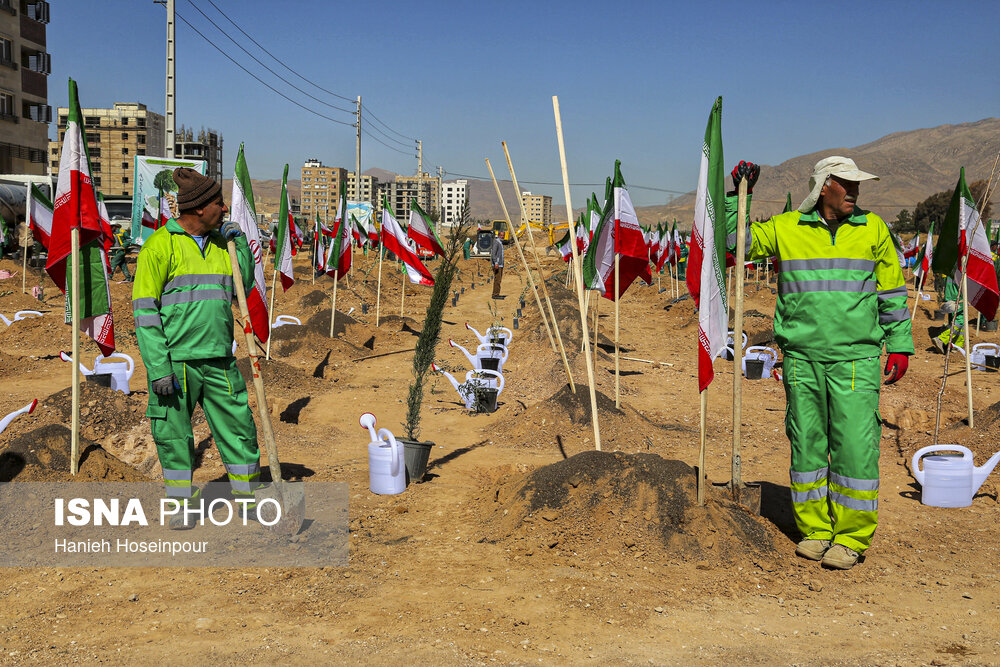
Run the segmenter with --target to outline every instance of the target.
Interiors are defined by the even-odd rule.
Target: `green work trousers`
[[[128,267],[125,253],[118,251],[112,251],[110,255],[110,269],[109,278],[113,278],[118,268],[122,270],[125,280],[131,281],[132,277]]]
[[[861,553],[869,547],[877,525],[881,423],[878,409],[881,372],[879,358],[865,358],[851,361],[817,362],[785,356],[783,381],[787,397],[786,432],[791,444],[791,491],[793,510],[798,528],[805,539],[830,540]]]
[[[171,362],[172,371],[181,386],[170,396],[161,396],[152,392],[151,382],[159,378],[148,378],[150,386],[147,414],[163,471],[167,497],[188,498],[192,497],[192,478],[195,456],[191,417],[197,403],[202,407],[228,475],[233,495],[251,497],[259,482],[260,467],[255,423],[247,402],[246,384],[235,363],[235,357]]]

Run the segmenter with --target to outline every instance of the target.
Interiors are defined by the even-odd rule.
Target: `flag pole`
[[[620,371],[619,367],[620,361],[619,347],[620,319],[620,314],[619,273],[620,255],[616,252],[615,257],[615,339],[615,407],[620,409]]]
[[[746,210],[748,187],[748,181],[745,176],[740,182],[738,190],[736,264],[734,268],[736,277],[733,339],[734,361],[733,370],[734,374],[733,389],[733,430],[731,464],[732,468],[731,491],[738,502],[743,487],[741,463],[742,375],[743,347],[735,341],[740,340],[742,333],[744,300],[746,240]]]
[[[405,286],[407,281],[407,277],[405,269],[406,268],[400,267],[404,269],[401,275],[401,296],[400,317],[402,318],[404,314],[405,298]]]
[[[330,330],[329,337],[334,337],[335,316],[336,310],[337,290],[339,281],[338,278],[338,274],[339,270],[334,270],[334,287],[332,299],[331,315]]]
[[[964,339],[966,351],[965,358],[966,381],[967,385],[968,413],[968,424],[970,429],[974,428],[973,415],[972,379],[971,368],[971,343],[969,333],[969,314],[967,263],[969,262],[967,253],[963,259],[963,283],[962,287],[964,312]]]
[[[79,342],[80,320],[80,299],[79,295],[80,275],[80,246],[79,227],[74,225],[71,229],[71,297],[72,348],[72,393],[71,416],[71,474],[76,476],[79,466],[79,445],[80,385],[80,347]]]
[[[315,223],[314,236],[314,244],[312,260],[313,266],[311,267],[312,283],[315,286],[316,266],[315,267],[318,251],[318,243],[320,231],[318,221]]]
[[[599,294],[595,300],[594,325],[593,329],[594,331],[594,363],[594,368],[596,372],[597,350],[599,338],[598,339],[599,323],[599,308],[601,296]]]
[[[380,314],[380,291],[381,285],[382,265],[384,252],[384,248],[380,241],[379,252],[378,279],[377,284],[376,314],[376,327],[379,328]]]
[[[270,305],[268,313],[269,313],[269,331],[273,330],[274,312],[275,288],[276,283],[277,269],[275,268],[272,275],[271,294]],[[265,359],[270,360],[270,347],[273,336],[269,334],[266,349]]]
[[[582,265],[575,261],[574,266],[578,304],[580,314],[581,328],[585,344],[584,351],[588,377],[592,421],[594,433],[596,450],[601,451],[601,446],[594,371],[591,358],[591,352],[589,341],[585,335],[587,327],[583,288]],[[558,97],[553,95],[552,99],[559,151],[564,190],[566,211],[569,222],[571,238],[575,241],[570,245],[574,260],[578,259],[579,255],[575,240],[575,229],[572,214],[571,197]]]
[[[22,243],[22,293],[26,295],[26,274],[28,241],[28,237],[30,226],[30,209],[24,223],[23,235],[21,239]],[[30,208],[30,198],[27,203],[28,210]]]
[[[915,316],[915,312],[919,303],[922,292],[922,288],[925,282],[926,276],[926,272],[921,275],[920,280],[918,285],[918,289],[913,309],[911,315],[911,322]]]
[[[529,265],[518,240],[515,234],[515,242],[520,260],[526,271],[528,281],[536,301],[537,306],[553,351],[557,350],[556,343],[535,282]],[[487,157],[486,163],[503,211],[508,230],[511,228],[510,217],[489,160]],[[542,280],[541,273],[538,278]]]
[[[520,190],[509,152],[505,141],[501,141],[515,191],[518,195],[518,199],[522,220],[525,224],[532,252],[538,272],[544,298],[547,305],[552,327],[558,343],[558,347],[569,381],[571,391],[575,394],[575,386],[572,376],[554,311],[548,292],[541,263],[534,240],[530,222],[524,204],[524,199],[520,195]],[[570,241],[571,248],[575,250],[572,256],[576,259],[579,255],[576,239],[575,223],[572,218],[572,210],[567,208],[567,216],[569,221]],[[582,278],[582,268],[579,276]]]
[[[700,442],[698,464],[697,489],[697,504],[702,507],[705,503],[705,482],[706,436],[707,388],[700,392],[700,414],[699,418],[700,430]]]

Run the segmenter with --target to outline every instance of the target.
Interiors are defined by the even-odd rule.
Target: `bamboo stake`
[[[71,230],[71,275],[70,296],[72,332],[72,341],[71,345],[72,359],[71,441],[71,474],[75,476],[78,472],[79,462],[79,437],[80,389],[80,355],[79,335],[80,327],[80,300],[79,295],[80,273],[80,257],[79,228],[74,226]]]
[[[554,336],[553,335],[535,282],[531,271],[520,245],[520,240],[515,237],[515,243],[521,263],[524,267],[544,326],[553,351],[557,349]],[[491,175],[496,192],[502,208],[508,229],[511,229],[510,217],[489,160],[490,159],[486,159],[486,163]],[[540,273],[539,280],[543,280],[543,276]],[[478,264],[477,266],[477,276],[478,274]]]
[[[700,393],[700,415],[699,419],[700,431],[700,440],[698,464],[697,491],[697,504],[704,507],[705,501],[705,483],[706,477],[705,470],[706,448],[706,422],[707,400],[707,388]]]
[[[314,245],[312,257],[312,264],[310,272],[312,279],[312,284],[315,285],[316,268],[318,249],[318,242],[320,231],[317,222],[314,232]]]
[[[28,213],[24,225],[23,233],[21,238],[22,252],[22,293],[26,294],[26,275],[28,241],[30,218],[30,198],[27,205]]]
[[[571,237],[575,239],[575,225],[573,220],[570,189],[558,97],[553,95],[552,99],[563,181],[566,211]],[[592,363],[590,344],[584,334],[585,347],[584,351],[588,377],[592,419],[596,449],[601,452],[601,446],[594,371]],[[582,268],[579,262],[575,262],[574,266],[578,304],[581,322],[581,330],[585,333],[587,328],[583,289]],[[574,260],[579,259],[576,244],[572,242],[571,247]]]
[[[379,328],[380,316],[380,291],[381,285],[382,265],[384,253],[384,249],[380,244],[379,251],[379,257],[378,276],[377,287],[376,310],[376,328]]]
[[[619,340],[620,326],[620,318],[619,271],[620,255],[616,253],[615,258],[615,352],[615,407],[620,409],[620,371],[619,367],[620,363]]]
[[[911,321],[914,319],[916,310],[920,300],[922,292],[922,288],[924,285],[926,277],[926,273],[922,275],[918,286],[918,290],[914,306],[911,315]]]
[[[268,313],[269,313],[269,332],[273,329],[272,325],[275,318],[274,315],[275,288],[276,284],[277,269],[275,268],[272,275],[271,294],[270,305]],[[270,349],[272,336],[270,334],[268,338],[265,357],[268,361],[270,358]]]
[[[335,326],[335,322],[336,304],[339,279],[337,271],[334,271],[334,287],[332,301],[330,327],[329,337],[331,338],[334,336]]]
[[[620,358],[624,360],[653,364],[657,364],[661,366],[673,367],[675,365],[673,363],[665,362],[659,362],[654,360],[650,360],[639,358],[624,356]]]
[[[602,298],[599,294],[595,300],[594,323],[594,348],[595,352],[594,357],[594,368],[596,372],[596,362],[597,358],[596,351],[598,346],[599,336],[598,338],[599,326],[599,306]]]
[[[404,314],[405,298],[405,289],[407,280],[407,276],[405,269],[401,275],[401,296],[400,317],[402,318]]]
[[[970,313],[968,299],[968,285],[967,266],[968,258],[966,255],[963,268],[963,282],[962,289],[963,293],[964,321],[965,362],[967,388],[968,410],[968,421],[970,429],[974,428],[973,415],[972,381],[971,366],[971,343],[969,335],[969,317]]]
[[[746,206],[748,182],[744,176],[739,185],[738,193],[737,222],[736,273],[734,323],[734,348],[733,416],[733,432],[731,464],[732,468],[731,489],[735,498],[739,499],[739,494],[743,487],[741,463],[742,375],[743,346],[735,343],[742,335],[743,321],[746,244],[745,240],[746,224]]]

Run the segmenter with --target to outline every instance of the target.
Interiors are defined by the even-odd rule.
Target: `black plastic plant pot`
[[[465,290],[465,288],[463,285],[461,288],[461,294],[464,294]]]
[[[519,307],[516,311],[516,315],[518,318],[522,317],[522,309],[520,308]]]
[[[422,481],[425,475],[428,463],[429,455],[436,443],[428,441],[424,442],[414,441],[400,438],[399,441],[404,445],[404,462],[406,471],[407,483],[418,483]]]
[[[362,315],[363,314],[367,314],[368,312],[368,304],[364,303],[361,306]]]
[[[474,406],[477,413],[492,413],[496,411],[497,405],[498,390],[494,388],[485,387],[474,389],[475,394],[475,402]]]
[[[991,321],[986,321],[982,329],[987,332],[996,332],[998,329],[998,322],[996,319]]]
[[[996,369],[1000,369],[1000,356],[990,355],[986,355],[984,358],[986,366],[990,368]]]
[[[746,362],[746,378],[756,380],[763,379],[763,374],[765,362],[762,360],[752,360],[748,359]]]
[[[108,373],[95,373],[85,376],[85,381],[94,383],[104,387],[111,388],[111,382],[112,374]]]
[[[518,331],[519,327],[519,321],[517,317],[516,316],[513,320],[513,329]]]
[[[499,372],[500,361],[501,362],[500,358],[481,358],[480,360],[481,370],[489,370]]]

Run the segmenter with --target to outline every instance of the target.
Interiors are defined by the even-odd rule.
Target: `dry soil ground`
[[[322,662],[346,664],[686,664],[691,663],[1000,664],[997,522],[1000,471],[990,477],[968,509],[923,507],[908,462],[914,450],[929,443],[944,357],[930,351],[928,310],[918,307],[914,333],[918,351],[903,382],[882,389],[880,528],[864,563],[845,573],[794,557],[796,535],[790,518],[783,390],[775,379],[744,382],[743,478],[763,483],[763,516],[755,517],[712,488],[705,508],[696,506],[693,469],[698,448],[694,310],[690,299],[672,303],[655,287],[633,286],[621,302],[621,344],[627,356],[669,363],[621,362],[621,409],[614,407],[613,303],[602,299],[596,369],[603,453],[594,451],[579,315],[559,273],[548,282],[576,386],[571,393],[559,355],[552,350],[529,291],[505,368],[506,386],[494,415],[469,414],[443,376],[433,378],[423,408],[422,436],[435,443],[426,480],[393,497],[368,492],[367,437],[356,421],[363,411],[376,412],[380,424],[400,433],[414,344],[431,290],[409,285],[400,318],[400,273],[383,273],[380,326],[375,328],[375,273],[360,253],[350,287],[338,290],[338,311],[355,310],[328,339],[329,281],[302,279],[277,299],[277,313],[301,316],[304,326],[278,329],[263,374],[286,469],[309,481],[343,481],[350,485],[350,559],[347,568],[8,568],[0,581],[0,660],[7,662],[225,663]],[[42,448],[0,474],[14,483],[70,479],[54,425],[68,420],[70,368],[56,356],[70,345],[70,331],[60,320],[64,299],[46,278],[43,303],[21,294],[19,276],[0,282],[0,313],[35,307],[47,314],[0,328],[0,416],[38,397],[39,409],[0,434],[0,454]],[[145,373],[139,364],[129,397],[85,384],[82,435],[107,450],[87,457],[82,479],[159,479],[145,413]],[[474,341],[465,321],[482,330],[497,319],[509,327],[526,284],[523,272],[509,267],[502,301],[491,301],[485,261],[462,261],[457,306],[446,309],[443,335],[469,347]],[[998,375],[975,373],[976,430],[964,425],[964,377],[953,375],[943,401],[943,440],[972,446],[979,465],[998,448]],[[729,481],[732,364],[719,360],[709,396],[707,473],[712,483]],[[748,284],[747,325],[753,342],[766,343],[775,300],[769,286]],[[194,422],[200,460],[196,482],[217,479],[224,470],[200,412]],[[129,304],[130,285],[114,284],[118,347],[138,359]],[[464,374],[466,359],[442,343],[438,363]],[[550,255],[545,272],[563,271],[564,265]],[[0,267],[19,272],[20,265],[5,260]],[[975,340],[998,341],[996,332]]]

